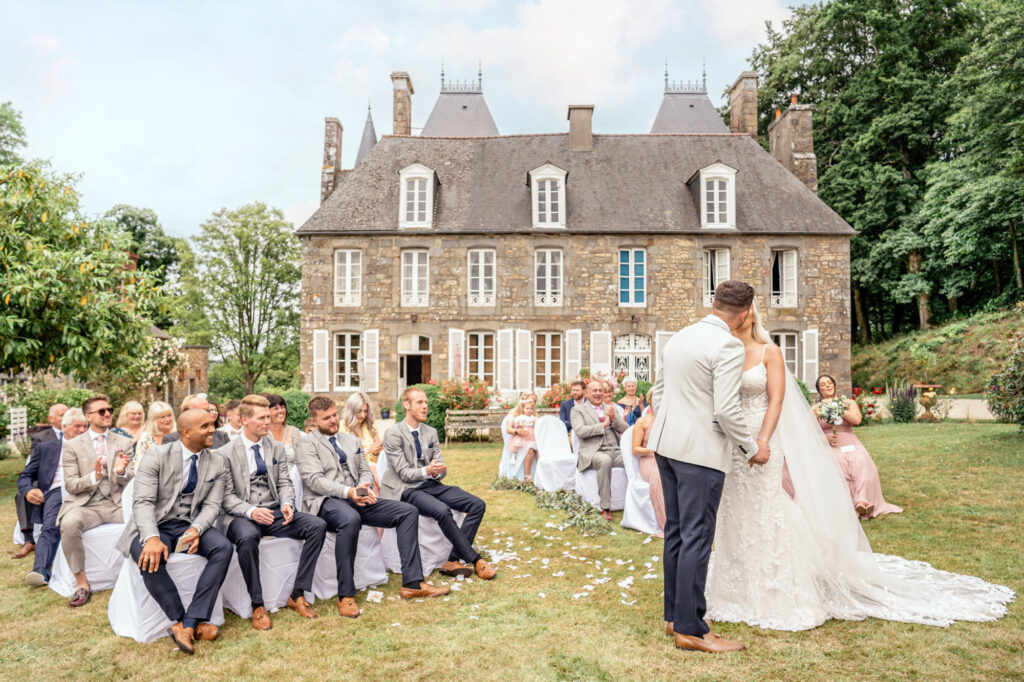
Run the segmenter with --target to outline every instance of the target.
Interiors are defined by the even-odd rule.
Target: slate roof
[[[730,133],[722,118],[705,93],[666,92],[651,129],[651,134],[670,133]]]
[[[357,165],[362,161],[376,143],[377,139],[372,118],[372,114],[368,108],[367,118],[365,123],[360,145],[357,152],[355,163]]]
[[[448,92],[442,90],[420,135],[441,137],[450,136],[470,137],[485,136],[497,136],[499,133],[482,92]]]
[[[736,200],[737,229],[726,233],[853,235],[855,230],[747,134],[595,135],[593,152],[569,152],[568,134],[449,138],[384,136],[365,160],[352,171],[310,219],[298,231],[298,235],[399,232],[399,170],[417,162],[436,171],[434,227],[423,230],[404,229],[401,233],[463,233],[490,234],[539,232],[533,227],[527,172],[549,162],[566,171],[566,229],[557,231],[573,233],[712,233],[700,227],[700,213],[686,183],[697,170],[719,161],[738,170]]]

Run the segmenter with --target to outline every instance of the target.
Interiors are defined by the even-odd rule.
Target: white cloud
[[[790,10],[779,0],[717,0],[713,2],[702,3],[697,6],[696,15],[698,20],[711,34],[714,38],[724,44],[756,45],[765,39],[765,21],[771,21],[776,30],[780,29],[782,20],[789,16]]]
[[[34,52],[43,54],[55,52],[58,48],[60,44],[60,39],[54,36],[43,34],[33,34],[24,41],[23,45]]]

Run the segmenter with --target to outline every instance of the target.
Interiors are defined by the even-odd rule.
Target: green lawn
[[[277,612],[271,632],[258,633],[229,613],[219,641],[199,644],[192,659],[172,651],[168,639],[147,646],[113,635],[106,620],[109,592],[97,593],[85,608],[69,610],[64,599],[45,588],[33,591],[22,583],[30,561],[0,558],[0,679],[261,679],[576,679],[585,680],[736,679],[741,680],[1024,679],[1024,609],[1014,601],[1006,618],[994,623],[959,623],[947,629],[880,621],[833,622],[804,633],[769,632],[741,625],[719,624],[722,633],[749,645],[743,653],[715,656],[677,651],[663,632],[661,613],[661,542],[615,526],[615,534],[592,538],[545,525],[561,521],[560,513],[538,509],[526,493],[490,490],[500,454],[495,445],[471,444],[449,448],[450,481],[486,498],[488,507],[478,544],[483,548],[516,552],[519,561],[500,562],[498,579],[487,584],[475,579],[445,601],[397,602],[398,577],[385,586],[382,604],[362,603],[364,615],[355,621],[338,617],[332,600],[314,605],[321,618],[307,623],[288,611]],[[905,508],[905,514],[887,516],[864,524],[875,550],[928,561],[940,568],[975,575],[1022,590],[1024,440],[1012,425],[881,425],[857,431],[878,462],[887,499]],[[15,522],[12,499],[19,462],[0,461],[0,532],[7,535]],[[572,598],[600,578],[611,578],[582,598]],[[630,576],[635,581],[627,588],[617,586]]]

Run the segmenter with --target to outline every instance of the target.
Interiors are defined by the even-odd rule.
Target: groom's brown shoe
[[[728,640],[709,632],[702,637],[681,634],[677,633],[675,636],[675,646],[680,649],[699,651],[709,653],[723,653],[742,650],[745,648],[742,644]]]
[[[674,626],[671,621],[666,621],[666,636],[675,636]],[[705,623],[710,630],[712,626],[709,620],[705,619]]]

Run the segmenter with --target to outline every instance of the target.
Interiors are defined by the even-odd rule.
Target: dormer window
[[[399,228],[428,228],[432,226],[433,210],[434,184],[435,175],[432,170],[420,164],[414,164],[400,170],[400,205]]]
[[[701,228],[736,229],[735,202],[735,184],[736,170],[721,163],[716,163],[699,170],[699,192],[701,212]]]
[[[551,164],[546,164],[529,172],[529,182],[531,189],[531,199],[533,227],[538,228],[551,227],[562,228],[566,227],[565,212],[565,185],[567,172]]]

